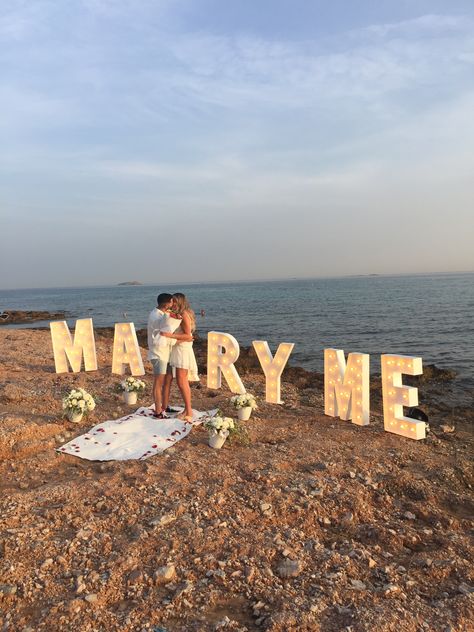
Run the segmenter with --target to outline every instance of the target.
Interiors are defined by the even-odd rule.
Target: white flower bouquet
[[[250,408],[253,410],[257,409],[256,397],[249,393],[245,393],[240,395],[236,395],[231,398],[230,401],[233,407],[238,410],[244,408]]]
[[[91,411],[95,409],[96,405],[93,397],[88,392],[81,388],[71,390],[69,394],[63,399],[62,406],[64,413],[72,420],[73,417],[81,419],[83,415],[87,415]]]
[[[209,432],[209,438],[208,442],[210,447],[217,449],[223,448],[222,447],[230,433],[234,432],[236,429],[236,425],[232,418],[217,415],[208,419],[204,424]]]
[[[237,410],[238,417],[240,421],[247,421],[250,417],[252,413],[257,407],[256,398],[252,394],[248,393],[233,396],[230,400],[231,405]]]
[[[219,416],[209,418],[205,423],[205,426],[211,436],[219,434],[220,436],[227,437],[229,433],[235,430],[235,423],[232,418]]]
[[[132,376],[130,376],[120,383],[119,387],[119,391],[124,392],[140,393],[145,390],[146,386],[145,382]]]

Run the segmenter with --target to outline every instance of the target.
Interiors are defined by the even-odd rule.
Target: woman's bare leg
[[[185,409],[183,414],[187,416],[193,416],[191,397],[191,391],[188,379],[188,369],[176,368],[176,378],[177,384],[183,398]]]

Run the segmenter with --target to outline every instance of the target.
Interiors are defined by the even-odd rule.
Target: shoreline
[[[323,391],[310,382],[303,388],[308,372],[297,370],[291,380],[282,379],[283,407],[264,403],[264,375],[249,368],[243,377],[246,387],[259,398],[259,408],[247,424],[250,444],[227,444],[219,451],[208,448],[206,431],[198,428],[169,450],[145,461],[89,462],[54,450],[99,422],[124,416],[131,410],[114,390],[121,377],[111,374],[111,333],[105,330],[96,332],[98,372],[55,374],[49,330],[1,329],[0,380],[0,624],[16,630],[99,629],[141,632],[147,625],[173,632],[338,632],[356,623],[358,632],[418,632],[421,620],[431,629],[467,629],[473,618],[474,572],[469,560],[472,549],[470,534],[474,526],[472,424],[462,417],[449,434],[434,426],[425,440],[416,442],[383,431],[383,420],[374,405],[369,426],[361,427],[323,415]],[[67,389],[81,386],[98,398],[97,408],[77,425],[62,418],[61,399]],[[229,389],[208,390],[203,379],[192,388],[194,407],[200,411],[218,407],[229,416]],[[146,393],[139,405],[150,401],[152,376],[147,366]],[[179,403],[179,394],[173,384],[172,403]],[[198,354],[205,352],[198,342]]]
[[[404,383],[419,388],[419,408],[428,414],[431,423],[455,423],[462,416],[474,423],[474,392],[470,385],[463,384],[464,380],[455,369],[439,367],[435,364],[424,364],[422,376],[404,376]],[[282,379],[302,389],[315,389],[324,394],[324,373],[292,364],[291,358],[282,375]],[[242,377],[251,372],[262,372],[256,355],[252,347],[240,345],[240,354],[236,367]],[[198,329],[194,343],[195,353],[201,375],[206,375],[207,353],[206,331],[203,336]],[[370,380],[371,406],[379,415],[382,411],[381,375],[371,371]],[[95,326],[94,331],[96,339],[107,339],[112,343],[114,332],[114,326]],[[49,327],[41,326],[29,328],[4,325],[3,331],[50,331]],[[147,348],[147,328],[136,329],[139,345],[143,348]],[[33,312],[47,314],[53,318],[54,314],[50,312]],[[25,315],[31,312],[20,312]],[[60,319],[65,316],[59,314]],[[21,323],[26,325],[29,321]],[[39,322],[46,319],[40,318]]]

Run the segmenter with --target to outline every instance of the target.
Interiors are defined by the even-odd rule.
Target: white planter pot
[[[238,417],[240,421],[245,421],[249,420],[250,417],[252,412],[252,408],[253,407],[249,406],[248,407],[244,407],[237,410]]]
[[[213,448],[218,449],[222,448],[222,447],[226,440],[228,436],[229,432],[227,430],[222,433],[223,434],[218,433],[210,435],[209,438],[209,446]]]
[[[123,395],[125,403],[129,405],[133,405],[137,403],[137,392],[133,392],[125,391],[124,390]]]
[[[68,412],[67,416],[69,420],[70,421],[74,423],[78,423],[82,420],[83,414],[84,413]]]

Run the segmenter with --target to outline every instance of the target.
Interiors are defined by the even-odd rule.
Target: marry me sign
[[[347,361],[343,350],[335,349],[324,349],[324,414],[363,426],[369,424],[370,378],[369,370],[370,356],[363,353],[349,353]],[[418,389],[402,384],[402,374],[422,375],[422,358],[410,356],[383,354],[381,360],[384,430],[412,439],[424,439],[426,435],[426,423],[406,416],[402,408],[418,405]],[[65,321],[50,322],[50,326],[56,373],[66,373],[71,368],[73,372],[80,372],[84,363],[85,372],[97,370],[97,359],[92,319],[78,319],[73,337]],[[207,387],[215,389],[221,388],[223,376],[231,392],[241,394],[247,392],[235,366],[240,352],[239,342],[231,334],[213,331],[208,333],[207,374]],[[266,387],[266,402],[281,405],[281,376],[294,347],[293,343],[280,342],[274,357],[267,342],[255,340],[252,344],[265,377]],[[145,375],[145,371],[133,323],[116,323],[113,344],[112,373],[122,375],[128,368],[133,376]]]

